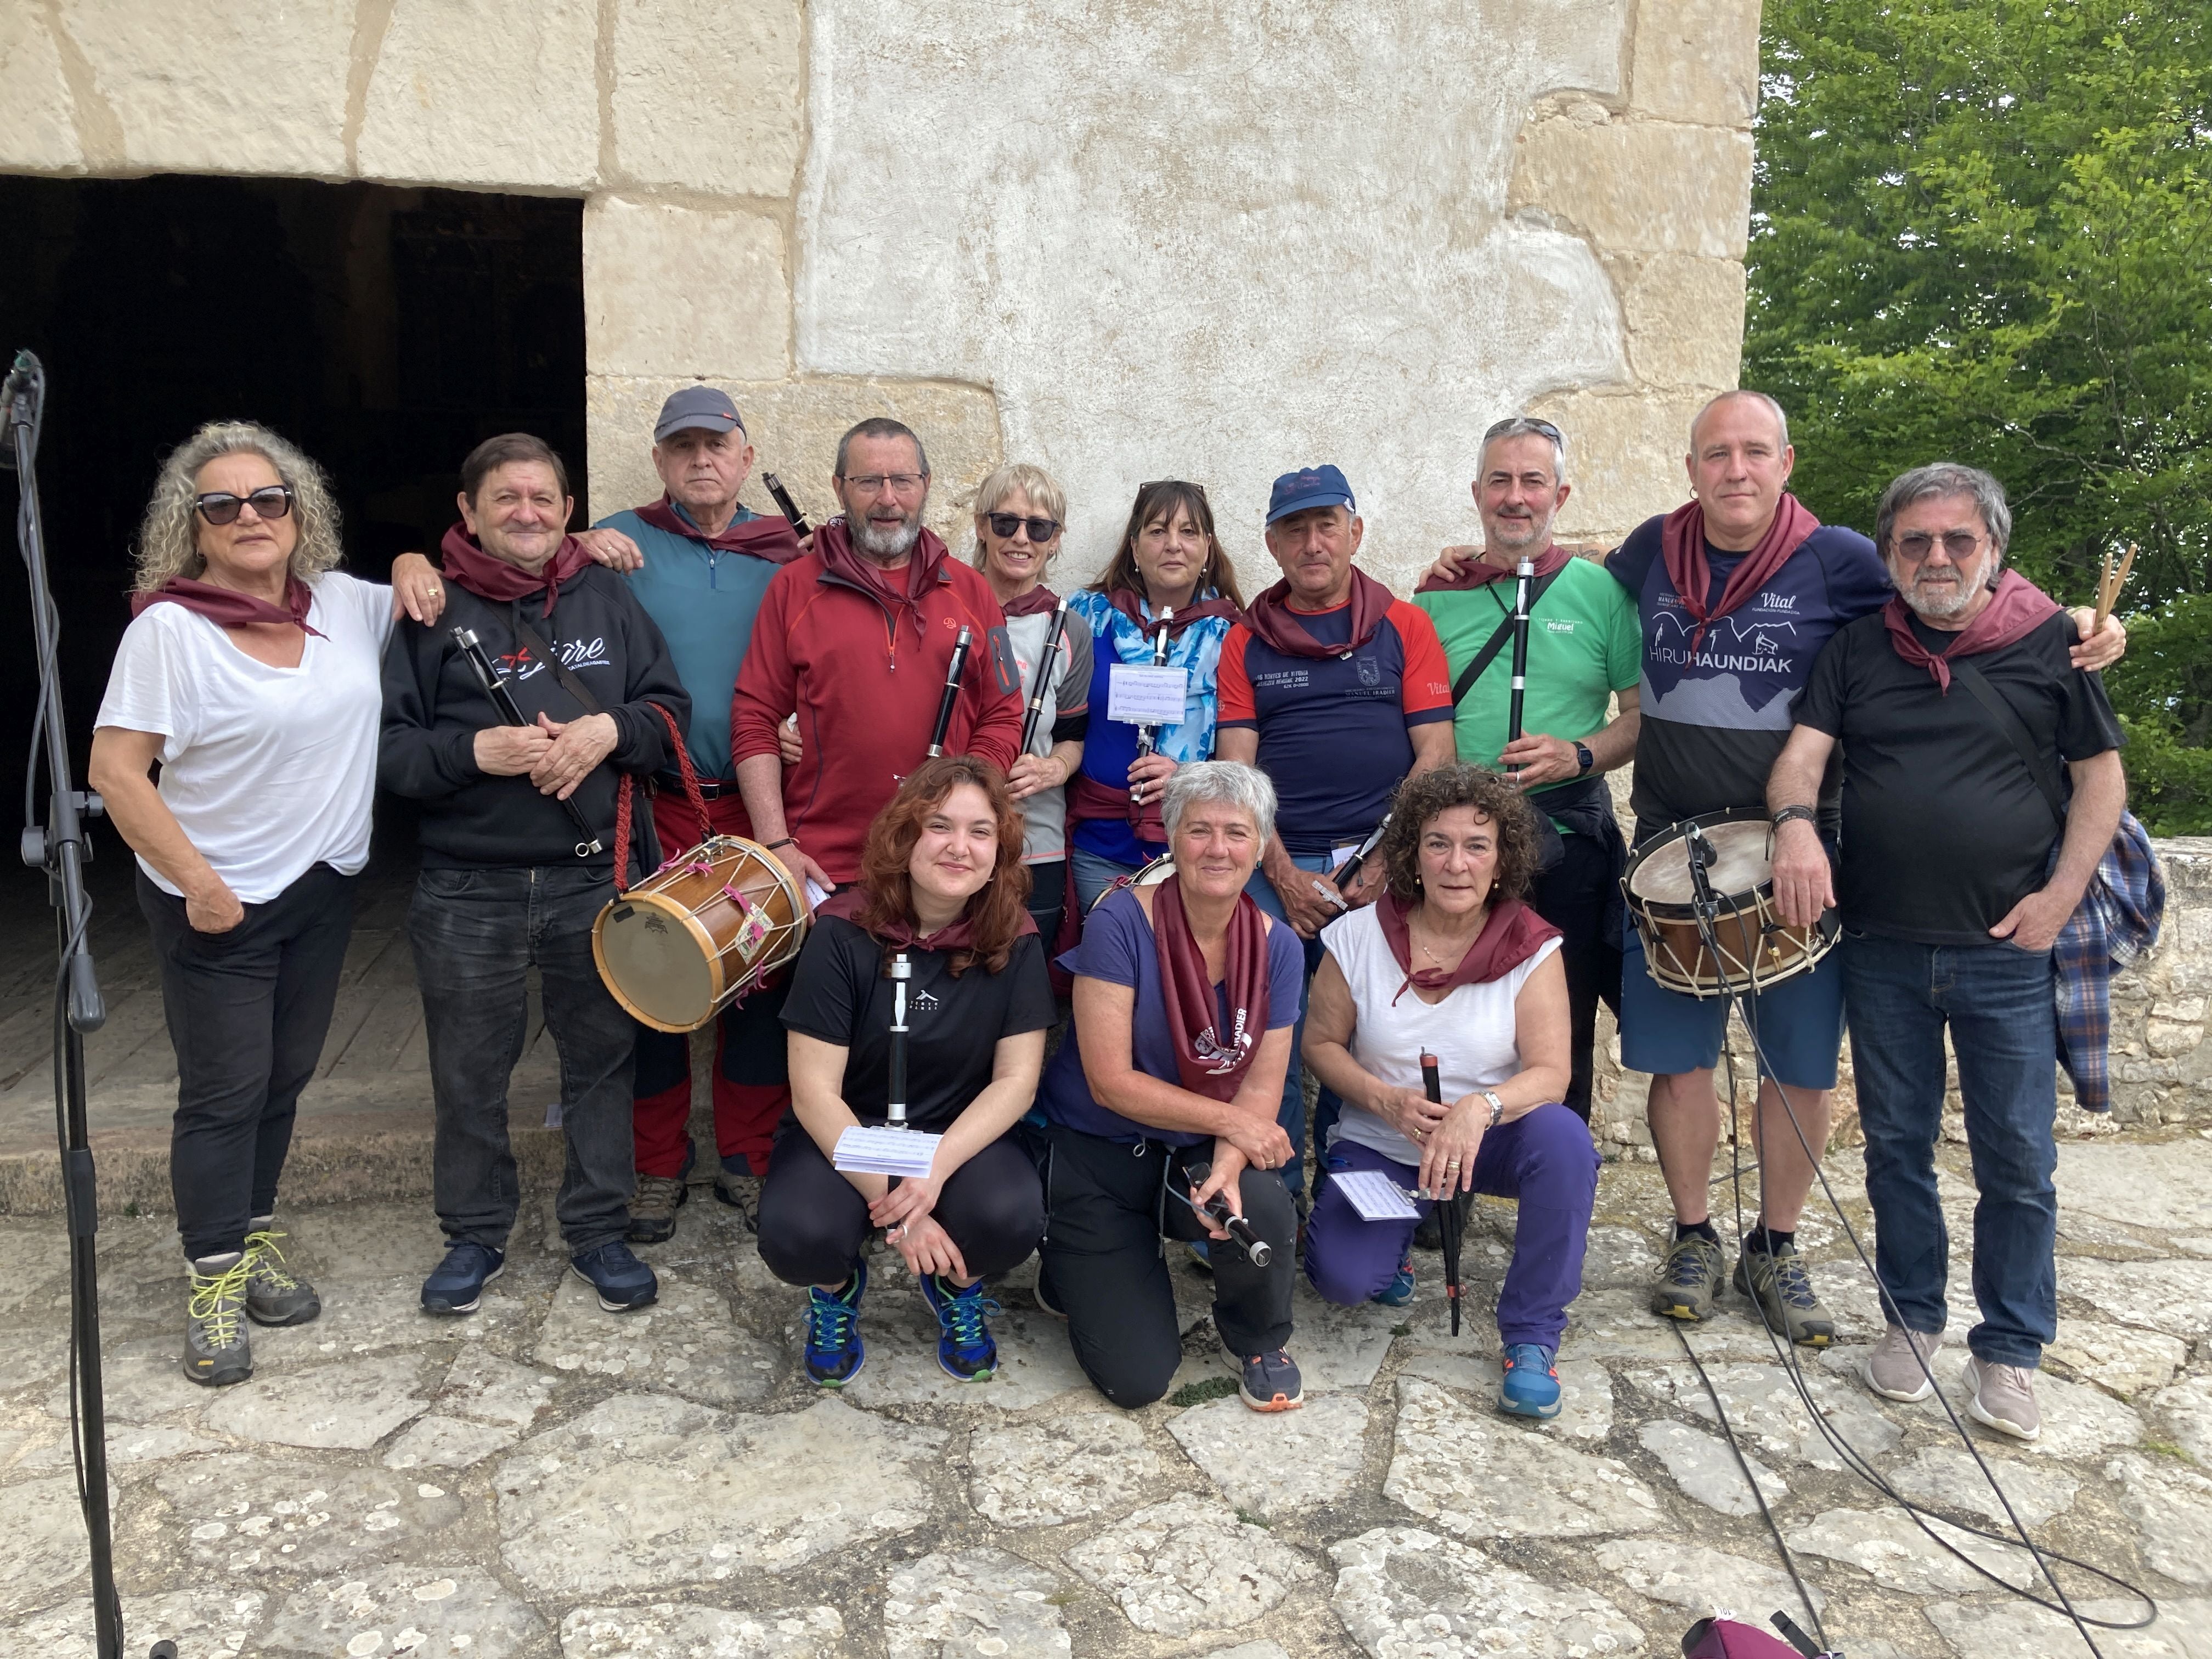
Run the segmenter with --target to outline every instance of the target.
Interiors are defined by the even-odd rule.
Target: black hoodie
[[[660,632],[617,574],[589,564],[562,585],[550,623],[544,618],[542,593],[508,605],[488,601],[448,580],[446,611],[430,629],[400,617],[385,654],[379,781],[384,788],[422,804],[419,837],[422,865],[432,867],[576,866],[611,872],[619,772],[648,776],[673,763],[667,730],[653,704],[666,708],[684,731],[690,708]],[[487,775],[475,763],[473,744],[476,732],[504,722],[452,637],[455,628],[471,628],[503,674],[523,714],[567,723],[591,712],[519,644],[513,623],[518,606],[521,616],[593,695],[620,730],[617,746],[572,795],[602,842],[602,853],[585,861],[575,858],[576,830],[563,805],[522,776]],[[651,816],[640,798],[633,823],[648,825]]]

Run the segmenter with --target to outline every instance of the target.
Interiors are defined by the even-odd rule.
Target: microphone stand
[[[1533,558],[1526,554],[1520,559],[1516,570],[1509,713],[1509,744],[1522,738],[1526,677],[1531,586],[1534,573]],[[1510,769],[1517,774],[1521,769],[1517,765]]]
[[[964,624],[959,631],[950,661],[944,689],[927,753],[929,758],[941,757],[945,751],[944,747],[960,690],[965,660],[971,647],[972,629]]]
[[[20,351],[0,392],[9,437],[6,463],[18,476],[17,536],[27,577],[40,688],[37,720],[51,790],[46,825],[26,824],[19,843],[25,865],[45,871],[58,916],[58,953],[55,991],[55,1084],[70,1273],[70,1412],[80,1501],[88,1536],[97,1659],[120,1659],[124,1638],[114,1574],[98,1302],[96,1174],[88,1139],[88,1077],[83,1038],[105,1024],[106,1012],[87,938],[91,907],[82,873],[91,852],[85,823],[104,813],[98,796],[74,788],[58,663],[59,616],[49,588],[34,469],[46,389],[45,372],[35,355]],[[153,1659],[175,1659],[174,1644],[163,1640],[152,1649]]]

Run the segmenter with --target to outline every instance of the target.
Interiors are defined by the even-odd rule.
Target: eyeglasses
[[[228,526],[238,519],[244,506],[251,505],[262,520],[282,519],[290,513],[294,497],[290,487],[281,485],[261,488],[244,496],[230,492],[208,492],[197,495],[194,505],[205,521],[213,526]]]
[[[916,473],[895,473],[880,475],[860,475],[843,477],[843,483],[863,494],[873,495],[884,493],[887,487],[890,493],[903,495],[912,494],[927,482],[927,475]]]
[[[1909,562],[1918,563],[1928,557],[1939,539],[1947,556],[1955,563],[1972,556],[1984,538],[1980,534],[1962,531],[1954,531],[1943,534],[1940,538],[1923,532],[1913,532],[1893,537],[1892,544],[1899,556]]]
[[[1564,441],[1562,431],[1555,425],[1544,420],[1524,416],[1513,416],[1497,422],[1484,434],[1485,443],[1508,434],[1534,433],[1560,444]]]
[[[986,515],[993,535],[1009,539],[1025,526],[1029,542],[1041,545],[1052,540],[1060,528],[1060,521],[1048,517],[1038,516],[1025,517],[1016,514],[994,512]]]

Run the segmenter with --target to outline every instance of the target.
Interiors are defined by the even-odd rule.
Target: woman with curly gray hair
[[[402,556],[391,589],[339,572],[338,513],[320,469],[278,434],[247,422],[206,425],[164,462],[141,532],[134,606],[96,721],[88,777],[139,862],[139,899],[154,935],[179,1082],[172,1147],[172,1185],[191,1277],[183,1369],[202,1384],[242,1382],[252,1371],[245,1319],[271,1326],[304,1323],[320,1312],[316,1293],[284,1268],[273,1209],[300,1092],[313,1074],[330,1022],[352,920],[353,882],[368,854],[381,708],[380,660],[398,605],[427,623],[443,608],[443,583],[420,555]]]
[[[1370,1219],[1372,1177],[1449,1202],[1473,1191],[1519,1199],[1515,1252],[1497,1304],[1504,1358],[1499,1407],[1513,1414],[1552,1418],[1562,1405],[1553,1359],[1579,1278],[1599,1163],[1585,1123],[1560,1102],[1569,1081],[1570,1009],[1558,933],[1522,900],[1536,866],[1535,811],[1506,778],[1456,764],[1414,776],[1399,787],[1381,849],[1389,889],[1376,904],[1341,915],[1321,933],[1324,954],[1310,990],[1303,1056],[1344,1106],[1324,1158],[1328,1180],[1310,1218],[1304,1264],[1314,1287],[1331,1302],[1403,1306],[1413,1295],[1410,1249],[1417,1214]],[[1435,1057],[1442,1100],[1431,1102],[1425,1088],[1424,1056]]]

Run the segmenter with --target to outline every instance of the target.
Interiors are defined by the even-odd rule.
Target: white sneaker
[[[1884,1398],[1905,1403],[1919,1403],[1933,1396],[1935,1386],[1922,1362],[1933,1358],[1942,1344],[1942,1333],[1919,1334],[1891,1324],[1869,1357],[1863,1369],[1863,1378],[1871,1391]]]
[[[1974,1420],[1996,1431],[2026,1441],[2034,1441],[2040,1434],[2040,1413],[2033,1392],[2034,1370],[2022,1367],[1986,1363],[1970,1354],[1965,1364],[1964,1376],[1969,1393],[1967,1410]]]

